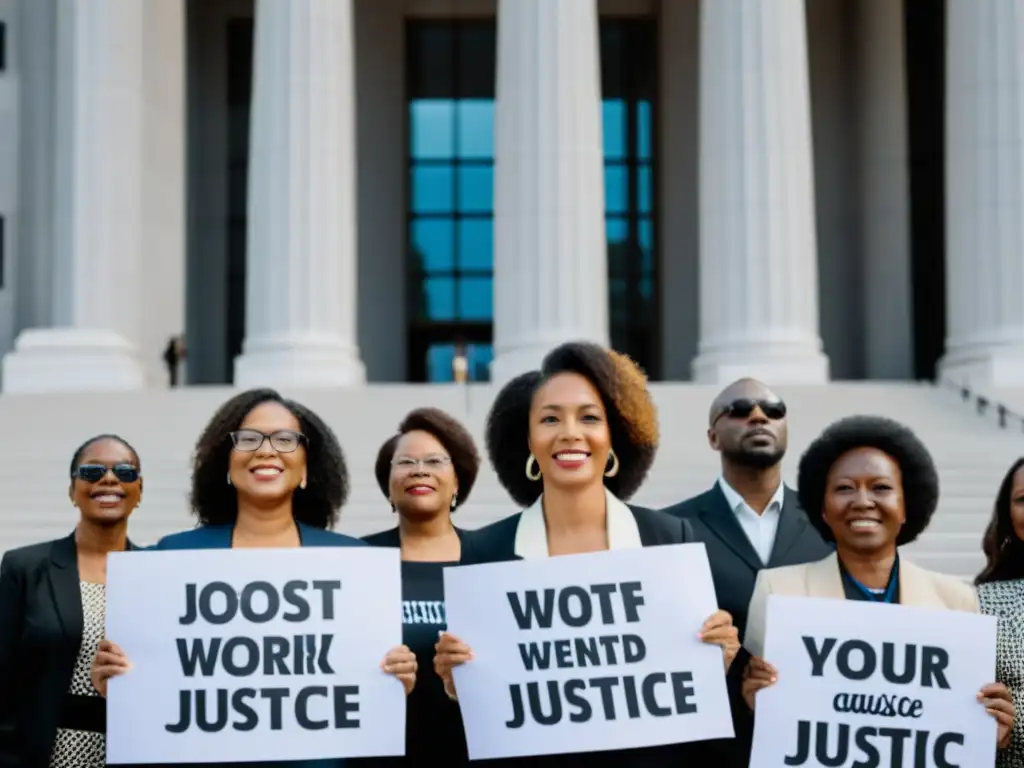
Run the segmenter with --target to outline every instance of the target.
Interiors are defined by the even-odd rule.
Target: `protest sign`
[[[473,649],[475,659],[454,671],[471,760],[623,749],[733,736],[721,647],[704,644],[696,637],[704,621],[718,609],[704,544],[685,544],[444,569],[449,630]]]
[[[107,636],[122,648],[132,663],[131,671],[108,682],[108,764],[273,761],[404,754],[405,700],[402,684],[380,668],[387,650],[401,644],[401,596],[399,552],[391,548],[251,549],[114,553],[108,560]]]
[[[767,601],[765,660],[779,671],[776,684],[757,693],[753,753],[749,768],[778,768],[782,766],[848,768],[974,768],[995,763],[996,722],[976,699],[977,691],[995,678],[996,618],[967,613],[878,603],[771,595]]]

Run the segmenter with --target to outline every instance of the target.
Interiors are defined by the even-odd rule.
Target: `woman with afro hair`
[[[835,552],[813,563],[762,570],[756,579],[743,646],[752,654],[743,677],[743,696],[752,712],[755,708],[756,692],[773,684],[778,672],[763,659],[767,600],[773,594],[879,602],[978,613],[979,603],[973,587],[951,576],[931,572],[900,558],[898,548],[916,540],[926,528],[938,505],[939,487],[937,471],[928,450],[908,427],[883,417],[851,416],[830,425],[810,446],[800,460],[798,475],[798,494],[802,507],[826,540],[835,543]],[[1005,749],[1014,725],[1014,709],[1008,689],[998,682],[983,686],[977,699],[998,722],[998,743]]]
[[[161,538],[152,550],[173,550],[367,546],[363,541],[330,531],[348,494],[348,475],[343,453],[334,432],[318,415],[300,404],[286,399],[272,389],[253,389],[234,396],[218,409],[198,440],[193,461],[191,505],[200,526]],[[130,663],[124,652],[110,640],[103,640],[93,664],[92,680],[103,696],[110,677],[130,672]],[[408,695],[416,679],[416,658],[406,646],[399,646],[388,652],[380,666],[402,683]],[[292,761],[277,765],[337,768],[342,760]],[[276,764],[266,762],[258,765],[269,768]]]
[[[659,438],[656,412],[643,372],[628,358],[595,344],[578,342],[561,345],[546,356],[540,370],[521,375],[504,386],[494,402],[486,426],[486,448],[500,482],[523,511],[468,534],[464,542],[462,564],[538,559],[561,555],[636,548],[694,540],[688,523],[659,512],[624,503],[639,489],[654,460]],[[717,743],[694,743],[599,753],[544,756],[503,760],[500,765],[559,766],[566,765],[665,766],[705,764]],[[471,660],[471,646],[446,632],[439,639],[434,664],[451,699],[456,697],[451,668]],[[722,646],[727,668],[740,647],[730,614],[719,610],[701,627],[703,641]]]

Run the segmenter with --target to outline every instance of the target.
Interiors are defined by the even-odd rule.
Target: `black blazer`
[[[785,487],[777,532],[769,562],[763,563],[742,528],[717,482],[710,490],[665,509],[665,513],[691,523],[695,536],[706,545],[719,606],[730,613],[742,639],[745,633],[749,605],[757,575],[761,568],[800,564],[820,560],[832,551],[832,546],[823,540],[800,506],[794,488]],[[743,671],[750,658],[746,650],[741,649],[730,669],[728,680],[736,734],[734,748],[740,750],[739,764],[746,765],[745,759],[749,754],[753,723],[750,713],[742,699],[740,689]]]
[[[623,750],[475,761],[470,765],[485,765],[497,768],[559,768],[565,767],[596,768],[688,768],[734,768],[728,760],[732,753],[724,741],[710,741]],[[515,543],[522,512],[474,531],[467,531],[463,541],[462,559],[460,565],[477,564],[522,559],[515,554]],[[633,515],[643,547],[691,542],[696,540],[689,521],[673,518],[658,511],[636,506],[626,505]]]
[[[0,730],[0,766],[17,766],[21,768],[44,768],[48,765],[80,648],[84,626],[75,537],[74,533],[64,538],[7,551],[0,563]],[[137,548],[129,542],[128,549]]]
[[[731,614],[742,638],[744,634],[748,608],[757,574],[762,568],[801,564],[818,560],[830,554],[832,549],[809,522],[806,514],[798,503],[796,491],[787,486],[784,491],[782,508],[775,540],[769,562],[764,564],[744,532],[718,483],[711,490],[667,508],[662,511],[690,523],[698,540],[703,541],[707,549],[719,606]]]

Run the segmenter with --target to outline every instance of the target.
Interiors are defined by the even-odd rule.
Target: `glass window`
[[[493,268],[493,220],[487,219],[466,218],[459,221],[458,226],[459,233],[458,248],[458,267],[467,270],[491,272]]]
[[[410,126],[411,156],[415,159],[449,159],[453,157],[455,121],[455,111],[453,103],[449,100],[431,99],[413,101],[410,105]]]
[[[441,218],[437,219],[419,219],[412,222],[410,242],[414,259],[415,268],[425,273],[448,272],[453,269],[453,250],[454,226],[450,219]]]
[[[461,213],[469,213],[493,215],[493,166],[489,165],[471,166],[462,165],[458,171],[458,208]]]
[[[629,168],[624,165],[607,165],[605,169],[605,182],[606,214],[625,214],[630,210],[629,199]]]
[[[492,319],[493,296],[492,277],[462,277],[458,282],[458,290],[459,316],[465,320],[488,321]]]
[[[412,209],[414,214],[424,214],[449,213],[453,208],[454,174],[453,169],[447,166],[421,165],[413,168],[411,174],[412,200]]]
[[[605,160],[623,160],[626,156],[626,103],[621,100],[603,100],[602,105],[602,123],[603,151]]]
[[[453,278],[447,277],[427,277],[422,281],[423,307],[422,313],[426,319],[438,321],[451,321],[455,315],[455,283]]]
[[[410,261],[410,290],[417,307],[409,332],[410,367],[414,377],[432,381],[451,381],[451,359],[459,345],[467,345],[472,380],[488,380],[493,303],[493,205],[495,49],[496,40],[494,20],[415,20],[408,23],[409,143],[408,154],[410,186],[407,237],[414,257]]]

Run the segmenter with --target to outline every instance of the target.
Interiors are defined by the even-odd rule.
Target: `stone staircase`
[[[65,534],[74,526],[75,513],[67,499],[68,467],[72,451],[86,436],[115,431],[133,443],[142,455],[145,484],[144,502],[132,518],[132,537],[142,544],[193,524],[187,508],[189,461],[194,442],[212,413],[233,391],[226,387],[195,387],[179,390],[122,394],[6,395],[0,398],[0,421],[5,427],[0,469],[0,550]],[[839,383],[826,386],[779,388],[790,407],[790,450],[784,465],[788,482],[794,482],[799,454],[827,423],[850,413],[889,415],[913,427],[934,453],[943,485],[940,509],[924,537],[907,552],[923,566],[966,577],[976,574],[983,562],[979,542],[1000,480],[1007,466],[1024,450],[1024,435],[998,428],[966,407],[954,392],[919,384]],[[379,444],[390,435],[404,413],[417,406],[435,405],[462,419],[482,443],[483,424],[495,391],[490,385],[375,385],[360,389],[286,392],[320,413],[336,431],[345,450],[354,487],[338,530],[358,536],[393,526],[393,518],[373,479],[373,464]],[[660,410],[662,446],[650,477],[634,501],[650,506],[665,506],[707,488],[717,476],[718,462],[705,441],[707,408],[718,388],[667,382],[651,387]],[[488,466],[484,467],[470,501],[457,515],[461,525],[470,529],[516,511]]]

